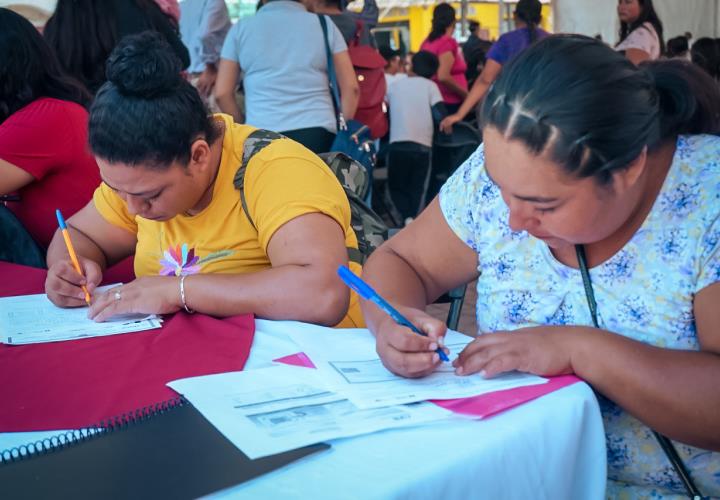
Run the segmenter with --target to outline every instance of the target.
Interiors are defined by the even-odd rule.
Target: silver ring
[[[114,296],[115,300],[118,301],[122,298],[120,290],[116,290],[118,291],[115,291]]]

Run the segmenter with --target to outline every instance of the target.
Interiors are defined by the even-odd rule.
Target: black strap
[[[694,483],[682,460],[672,442],[666,437],[653,430],[653,433],[674,469],[682,482],[688,496],[694,500],[703,498],[699,490]],[[596,328],[600,328],[597,315],[597,306],[587,264],[585,250],[583,245],[576,245],[575,248],[587,300],[593,324]]]

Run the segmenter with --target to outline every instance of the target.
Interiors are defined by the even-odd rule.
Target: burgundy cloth
[[[0,125],[0,158],[32,175],[35,179],[19,190],[20,201],[7,203],[8,208],[14,213],[36,242],[47,249],[57,227],[55,209],[59,208],[67,220],[90,201],[94,191],[100,184],[100,174],[94,158],[89,152],[87,127],[88,113],[83,107],[72,102],[49,98],[41,98],[16,111]]]
[[[104,337],[52,343],[14,346],[0,345],[0,432],[69,429],[94,425],[101,421],[176,397],[176,393],[166,386],[167,382],[181,378],[242,370],[249,355],[254,333],[253,315],[243,315],[221,320],[200,314],[191,315],[179,313],[166,318],[161,329]],[[0,296],[42,293],[46,271],[0,262]]]

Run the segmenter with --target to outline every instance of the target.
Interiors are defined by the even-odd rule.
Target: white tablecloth
[[[606,455],[603,425],[594,394],[586,384],[578,383],[486,420],[472,421],[462,420],[414,428],[387,431],[369,435],[332,441],[332,449],[305,458],[286,467],[214,495],[218,498],[274,499],[278,498],[339,499],[347,498],[378,499],[466,499],[475,498],[502,499],[604,499],[606,476]],[[277,323],[259,320],[257,324],[254,343],[246,369],[270,366],[272,359],[297,352],[298,348],[283,332]],[[0,434],[0,450],[57,434],[57,432]]]

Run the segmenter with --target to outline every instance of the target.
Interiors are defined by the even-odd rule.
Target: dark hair
[[[9,116],[28,104],[42,97],[49,97],[74,102],[85,107],[89,102],[90,96],[80,83],[65,74],[55,54],[32,24],[20,15],[8,9],[0,8],[0,83],[0,123],[4,122]]]
[[[381,45],[378,50],[380,54],[385,60],[389,64],[394,57],[400,57],[400,52],[394,49],[387,45]]]
[[[450,4],[442,3],[436,6],[433,11],[432,26],[431,31],[428,37],[428,41],[433,41],[444,35],[447,29],[455,23],[456,19],[456,13],[454,8]]]
[[[111,163],[140,164],[160,169],[165,168],[175,161],[185,164],[189,161],[192,142],[199,137],[204,137],[210,144],[216,140],[219,134],[196,89],[180,75],[181,62],[165,39],[156,32],[147,31],[142,33],[125,37],[112,52],[107,62],[107,82],[100,88],[90,109],[89,126],[89,140],[92,151],[97,156]]]
[[[537,38],[537,28],[541,20],[541,13],[542,5],[539,0],[519,0],[515,9],[515,15],[518,19],[526,24],[529,34],[529,40],[532,44]]]
[[[153,0],[127,0],[123,2],[108,0],[58,0],[54,14],[48,21],[44,30],[44,37],[54,49],[67,72],[82,82],[94,94],[105,81],[105,63],[110,53],[123,36],[148,29],[159,31],[168,37],[177,38],[177,28],[173,19],[165,14]],[[181,54],[187,51],[178,38],[176,51],[183,59],[188,54]],[[116,11],[116,5],[127,2],[128,5],[119,8],[128,10],[124,13]],[[125,17],[133,17],[132,23]],[[182,61],[186,67],[188,61]]]
[[[652,0],[638,0],[638,2],[641,7],[641,12],[638,18],[632,23],[621,22],[619,35],[620,39],[618,45],[624,41],[634,30],[640,28],[644,23],[649,22],[654,28],[659,40],[661,53],[665,53],[665,46],[663,36],[663,25],[654,8]]]
[[[104,63],[117,42],[115,2],[111,1],[81,0],[58,0],[55,12],[46,24],[43,34],[50,46],[54,48],[66,71],[84,83],[94,93],[105,82]]]
[[[412,56],[412,71],[419,76],[430,79],[437,72],[439,65],[439,58],[434,54],[427,51],[420,51]]]
[[[687,36],[680,36],[669,39],[666,45],[666,57],[676,57],[681,55],[685,53],[689,50],[689,44]]]
[[[601,183],[609,182],[613,172],[626,167],[647,147],[651,149],[680,134],[716,133],[720,131],[720,89],[708,76],[688,62],[675,59],[648,63],[638,68],[619,53],[594,39],[578,35],[555,35],[538,42],[515,58],[505,67],[485,98],[482,110],[482,126],[495,128],[508,139],[522,141],[533,154],[546,154],[570,173],[578,177],[594,177]]]
[[[479,22],[474,20],[470,20],[469,22],[468,20],[468,30],[471,34],[472,33],[480,27],[480,23]]]
[[[691,54],[691,59],[693,63],[697,65],[705,71],[711,76],[716,79],[720,79],[720,43],[715,39],[704,37],[699,39],[692,45]]]

